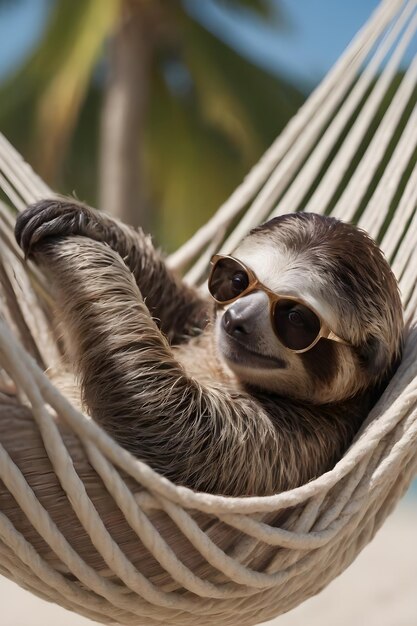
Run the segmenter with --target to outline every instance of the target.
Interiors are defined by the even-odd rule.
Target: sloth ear
[[[359,349],[359,357],[363,365],[369,373],[370,375],[375,376],[383,374],[389,366],[390,359],[387,347],[383,342],[374,336],[369,338],[367,342]]]

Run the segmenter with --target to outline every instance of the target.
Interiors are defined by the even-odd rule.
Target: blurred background
[[[335,3],[330,0],[169,0],[82,0],[0,0],[0,128],[50,186],[107,210],[128,222],[152,231],[158,243],[171,252],[197,229],[235,188],[340,55],[350,40],[377,5],[379,0],[353,0]],[[414,51],[410,48],[404,62],[410,61]]]
[[[216,209],[236,187],[341,54],[351,39],[378,4],[377,0],[181,0],[0,0],[0,129],[51,187],[111,212],[130,224],[139,225],[152,232],[156,243],[169,252],[185,241]],[[372,545],[341,580],[318,597],[277,622],[281,624],[316,624],[337,626],[350,623],[396,626],[417,626],[417,567],[411,556],[417,554],[417,489],[414,485],[404,503]],[[0,594],[5,603],[1,623],[5,626],[68,624],[74,626],[90,623],[28,596],[6,581],[0,583]],[[403,71],[417,52],[415,42],[404,57]],[[395,539],[403,536],[405,549],[395,549]],[[369,596],[368,580],[377,593]],[[340,618],[341,602],[346,620]]]

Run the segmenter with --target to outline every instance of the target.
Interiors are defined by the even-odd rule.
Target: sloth
[[[402,352],[403,316],[397,284],[388,264],[375,242],[358,228],[329,217],[304,212],[277,217],[251,231],[231,256],[213,256],[208,283],[209,296],[185,284],[168,266],[147,235],[69,198],[38,201],[17,217],[16,238],[26,256],[38,264],[53,286],[57,311],[65,329],[68,360],[76,375],[85,411],[123,447],[175,483],[210,493],[236,496],[269,495],[296,487],[331,469],[343,455],[398,364]]]

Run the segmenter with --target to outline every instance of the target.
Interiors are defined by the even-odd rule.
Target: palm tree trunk
[[[133,3],[125,2],[123,13],[118,29],[110,43],[109,58],[109,72],[101,123],[100,178],[100,207],[131,225],[147,227],[149,222],[147,207],[147,194],[143,169],[143,140],[149,88],[149,73],[152,43],[146,32],[146,21],[141,3]]]

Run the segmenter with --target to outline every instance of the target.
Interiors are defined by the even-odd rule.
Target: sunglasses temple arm
[[[340,343],[344,345],[350,345],[350,343],[346,341],[334,333],[330,330],[329,330],[326,337],[327,339],[332,340],[336,342]]]

